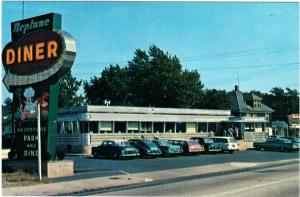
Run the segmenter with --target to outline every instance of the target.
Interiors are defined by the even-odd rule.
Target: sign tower
[[[3,81],[8,90],[13,93],[13,123],[12,127],[14,134],[14,141],[11,154],[16,156],[19,159],[37,159],[37,154],[37,103],[41,103],[42,156],[43,160],[54,160],[56,156],[56,142],[58,94],[59,90],[58,81],[64,74],[70,70],[74,62],[76,54],[76,46],[75,41],[69,33],[61,30],[62,18],[60,14],[52,13],[47,14],[14,22],[11,23],[11,37],[12,41],[5,46],[2,53],[2,62],[5,69],[5,75]]]

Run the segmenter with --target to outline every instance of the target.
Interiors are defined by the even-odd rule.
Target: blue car
[[[174,145],[172,144],[167,140],[152,140],[160,149],[162,153],[162,155],[166,156],[170,155],[181,154],[183,153],[183,151],[182,147],[178,145]]]

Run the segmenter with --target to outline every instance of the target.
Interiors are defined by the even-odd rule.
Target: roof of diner
[[[59,108],[58,113],[59,114],[66,114],[87,113],[103,113],[136,114],[170,114],[177,115],[175,114],[182,115],[204,115],[225,116],[230,116],[232,111],[228,110],[224,110],[202,109],[198,109],[176,108],[165,108],[143,107],[136,107],[114,106],[101,106],[87,105],[85,106],[81,106],[65,108]]]

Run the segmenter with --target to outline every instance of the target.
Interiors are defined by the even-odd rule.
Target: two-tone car
[[[254,142],[253,145],[255,149],[260,150],[264,149],[265,150],[273,150],[288,151],[299,150],[299,145],[295,143],[292,143],[290,140],[282,138],[269,138],[264,142]]]
[[[148,139],[130,139],[129,142],[132,146],[139,150],[140,156],[143,157],[149,156],[153,158],[157,157],[158,156],[162,155],[162,153],[161,151],[155,143]]]
[[[236,142],[234,138],[230,137],[216,136],[217,137],[212,137],[210,138],[214,141],[215,145],[221,149],[221,152],[225,152],[234,153],[232,152],[237,151],[239,150],[239,146],[237,142]]]
[[[100,145],[96,147],[92,147],[92,154],[95,158],[100,156],[109,157],[113,159],[126,158],[132,157],[136,157],[140,155],[139,150],[132,146],[130,144],[127,140],[104,140]]]
[[[181,146],[179,145],[175,145],[171,144],[168,140],[152,140],[160,149],[162,153],[162,155],[166,156],[179,154],[183,153],[183,150]]]
[[[213,141],[214,140],[208,137],[192,137],[189,139],[194,140],[196,140],[199,144],[204,146],[205,152],[220,152],[221,150],[221,148]]]
[[[168,140],[171,144],[176,145],[178,145],[182,147],[184,155],[185,154],[197,153],[204,152],[204,148],[202,144],[201,146],[197,141],[193,140],[180,139],[178,140]]]

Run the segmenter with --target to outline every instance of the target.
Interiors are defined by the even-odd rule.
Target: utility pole
[[[41,158],[41,126],[40,122],[41,124],[40,118],[41,120],[40,115],[40,104],[38,101],[37,106],[37,122],[38,120],[37,124],[38,140],[38,168],[39,178],[40,182],[42,179],[42,175],[41,171],[42,173]]]

